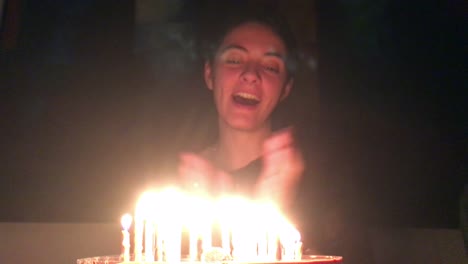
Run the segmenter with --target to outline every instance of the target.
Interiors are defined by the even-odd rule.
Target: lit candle
[[[267,260],[268,246],[267,236],[267,232],[261,227],[259,225],[258,244],[258,253],[257,253],[259,261],[260,260]]]
[[[188,223],[189,235],[189,254],[191,261],[195,261],[199,260],[199,253],[198,242],[201,237],[204,218],[202,210],[202,202],[199,197],[195,197],[192,199],[190,199],[190,203],[187,207],[187,211],[190,218],[190,222]]]
[[[156,226],[157,221],[156,221],[159,216],[158,211],[161,202],[162,202],[161,198],[157,192],[151,191],[153,192],[146,192],[142,200],[142,206],[144,211],[145,219],[145,262],[154,262],[155,258],[154,254],[155,250],[155,243],[156,229],[155,224]]]
[[[201,237],[202,241],[202,248],[203,252],[207,252],[212,246],[212,230],[211,230],[213,223],[212,219],[211,219],[209,210],[202,210],[201,213],[205,216],[201,219],[205,219],[202,223]],[[203,209],[207,209],[209,208],[205,208]]]
[[[257,212],[258,216],[256,217],[255,226],[255,231],[257,242],[257,257],[259,261],[267,261],[268,259],[268,254],[267,225],[268,221],[269,223],[268,214],[262,210],[265,208],[260,207],[258,211]]]
[[[221,223],[221,233],[222,239],[221,237],[222,243],[222,248],[223,248],[225,252],[230,253],[231,249],[230,246],[231,248],[230,242],[231,244],[230,235],[230,231],[229,226],[225,223]]]
[[[239,197],[225,197],[218,201],[216,212],[218,213],[217,217],[221,227],[222,239],[222,246],[225,252],[231,254],[231,256],[235,258],[239,255],[240,251],[240,246],[241,242],[237,240],[239,240],[239,227],[238,229],[239,222],[243,216],[242,207],[246,205],[245,200]]]
[[[153,221],[154,217],[154,204],[157,200],[156,197],[156,193],[152,192],[145,192],[140,198],[136,206],[135,219],[135,261],[142,261],[143,242],[145,242],[145,259],[149,260],[149,259],[153,258],[154,259],[152,251],[153,247],[151,239],[154,235]],[[145,230],[145,241],[143,241],[143,234]]]
[[[130,261],[130,238],[129,229],[131,225],[132,220],[132,216],[130,214],[126,214],[122,216],[121,220],[121,224],[123,229],[122,231],[123,241],[122,239],[123,252],[124,262],[126,262]]]
[[[297,231],[295,245],[294,252],[295,260],[301,260],[302,258],[302,245],[300,233],[296,230]]]
[[[164,261],[163,260],[164,253],[163,244],[163,234],[164,230],[162,229],[160,224],[158,224],[157,227],[157,233],[156,237],[157,241],[156,243],[157,253],[157,260],[160,262]]]
[[[272,229],[269,229],[267,234],[268,246],[267,244],[268,248],[267,259],[271,261],[273,261],[277,260],[278,241],[277,233]]]
[[[189,225],[189,255],[191,260],[193,261],[197,261],[198,259],[198,244],[199,234],[198,225],[194,224],[190,224],[192,225]]]
[[[255,224],[258,219],[255,217],[257,212],[256,211],[257,207],[250,201],[244,199],[240,199],[234,202],[236,203],[231,208],[235,214],[236,218],[231,223],[232,227],[232,233],[233,255],[234,259],[240,261],[247,261],[255,259],[257,256],[257,245],[256,228]]]
[[[215,211],[218,213],[217,218],[218,221],[220,225],[221,231],[221,239],[222,247],[225,252],[230,254],[231,252],[231,229],[232,225],[231,222],[233,219],[232,220],[231,215],[232,211],[231,210],[232,200],[231,200],[227,198],[222,198],[216,205],[217,207]]]
[[[179,263],[181,259],[182,225],[184,218],[183,211],[181,210],[186,201],[184,196],[177,189],[169,188],[160,193],[159,200],[161,201],[158,205],[158,210],[162,213],[158,219],[158,223],[161,227],[159,230],[163,231],[161,235],[162,243],[164,243],[163,254],[165,257],[165,261],[169,263]]]
[[[233,234],[234,254],[235,260],[248,262],[247,261],[255,260],[257,256],[257,240],[255,236],[254,237],[255,232],[252,227],[254,226],[248,226],[245,222],[234,227]]]
[[[263,205],[257,202],[249,202],[248,207],[247,215],[254,217],[249,218],[245,218],[243,225],[243,231],[242,231],[245,241],[245,248],[246,260],[258,260],[259,258],[258,254],[259,246],[262,247],[261,241],[263,221],[262,214],[265,213],[265,209]]]
[[[289,223],[284,223],[281,232],[280,241],[283,249],[282,256],[282,260],[291,261],[296,259],[297,249],[297,244],[300,243],[300,235],[298,231]]]
[[[155,231],[153,219],[151,217],[147,217],[149,218],[146,218],[145,229],[145,258],[146,262],[153,262],[154,260],[154,243]]]
[[[142,261],[143,239],[144,220],[140,206],[139,207],[139,203],[136,208],[135,215],[134,237],[134,251],[135,261]]]
[[[180,225],[179,225],[176,220],[173,224],[169,224],[166,226],[166,230],[164,238],[165,250],[165,257],[166,257],[165,261],[169,263],[179,263],[181,259],[181,231],[182,229]]]
[[[282,225],[282,216],[279,211],[277,207],[272,204],[268,202],[269,203],[262,203],[262,207],[261,212],[262,217],[260,222],[263,228],[264,235],[265,239],[266,247],[266,251],[263,255],[262,258],[267,261],[274,261],[278,260],[277,254],[278,252],[278,243],[279,245],[278,236],[278,229],[280,229]],[[264,247],[262,244],[262,248]]]
[[[180,263],[181,259],[182,229],[188,227],[190,242],[190,260],[195,261],[200,260],[200,253],[208,252],[213,245],[212,236],[212,229],[215,222],[215,212],[221,228],[222,247],[227,254],[231,254],[235,261],[250,262],[273,262],[279,260],[289,261],[300,260],[302,256],[301,249],[300,234],[290,222],[270,203],[255,203],[240,197],[234,197],[220,200],[215,208],[211,201],[200,196],[188,196],[174,189],[166,189],[161,192],[148,192],[143,194],[138,203],[135,212],[135,262],[155,262],[155,252],[157,252],[157,263]],[[131,224],[125,224],[122,216],[124,256],[124,261],[129,261],[129,237],[128,230]],[[144,244],[144,258],[143,260],[143,242]],[[284,248],[279,252],[280,245]]]

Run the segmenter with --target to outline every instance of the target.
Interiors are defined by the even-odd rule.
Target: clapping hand
[[[290,127],[275,133],[265,140],[263,150],[263,164],[261,173],[258,179],[256,188],[257,196],[261,199],[271,200],[276,203],[282,206],[287,206],[292,202],[297,186],[301,180],[304,169],[304,160],[301,152],[297,147],[294,140],[293,131]]]
[[[304,169],[304,163],[302,154],[295,144],[292,128],[288,128],[275,133],[264,141],[263,145],[262,162],[262,169],[255,186],[255,193],[257,198],[272,201],[281,206],[287,206],[292,202],[297,186],[301,180]],[[184,153],[180,155],[179,173],[183,182],[183,185],[193,191],[199,190],[214,192],[227,192],[232,190],[234,180],[230,174],[217,168],[209,161],[196,154],[188,153]]]

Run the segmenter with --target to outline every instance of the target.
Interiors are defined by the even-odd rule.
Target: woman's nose
[[[245,66],[245,67],[241,77],[243,81],[249,84],[253,84],[259,82],[261,78],[259,73],[258,66],[252,63],[250,63]]]

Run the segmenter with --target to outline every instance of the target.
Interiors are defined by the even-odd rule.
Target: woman
[[[271,13],[247,13],[243,10],[242,16],[224,19],[228,23],[221,35],[212,44],[204,65],[204,78],[207,88],[212,91],[218,115],[218,140],[199,154],[189,153],[181,153],[179,171],[186,184],[193,188],[208,188],[214,191],[229,191],[252,195],[258,198],[271,200],[283,207],[288,206],[293,200],[296,187],[300,181],[304,168],[304,163],[301,153],[294,142],[293,129],[289,128],[274,132],[271,123],[272,114],[280,102],[286,99],[290,93],[294,83],[294,68],[295,62],[293,37],[285,23]]]
[[[298,219],[303,230],[308,230],[302,238],[306,246],[305,254],[330,254],[343,255],[348,263],[372,263],[364,233],[354,232],[361,229],[345,227],[342,208],[332,202],[340,196],[332,198],[316,189],[301,190],[300,199],[295,200],[295,195],[304,173],[304,162],[303,157],[295,142],[293,130],[291,127],[277,131],[272,130],[272,114],[281,102],[287,99],[293,87],[296,61],[294,40],[287,26],[279,17],[267,12],[250,14],[243,10],[233,20],[227,19],[227,25],[217,39],[213,41],[205,60],[204,71],[205,86],[212,92],[218,115],[218,129],[219,135],[215,143],[200,153],[183,153],[180,157],[179,172],[188,188],[209,190],[213,193],[220,192],[236,192],[275,202],[290,216]],[[308,211],[312,211],[313,217],[308,216]]]

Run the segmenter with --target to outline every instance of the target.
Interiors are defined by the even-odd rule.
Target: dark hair
[[[261,24],[268,27],[281,38],[284,43],[287,50],[286,66],[289,79],[295,75],[297,64],[297,52],[296,41],[287,21],[278,11],[276,7],[272,5],[256,5],[252,6],[242,2],[222,2],[225,3],[209,13],[214,14],[204,18],[204,23],[201,23],[199,33],[199,47],[202,58],[206,61],[212,62],[216,53],[224,38],[235,28],[245,23],[252,22]]]

